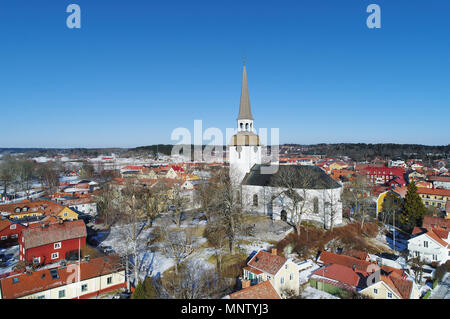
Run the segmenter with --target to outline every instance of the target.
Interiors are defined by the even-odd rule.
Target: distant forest
[[[288,155],[322,155],[328,157],[340,157],[347,156],[356,161],[372,160],[376,157],[396,159],[421,159],[425,161],[430,161],[438,159],[446,159],[450,158],[450,144],[445,146],[433,146],[414,144],[381,144],[349,143],[340,143],[338,144],[316,144],[312,145],[290,144],[281,145],[279,149],[283,151],[283,154],[286,150]],[[135,156],[144,156],[160,154],[170,155],[173,147],[171,144],[158,144],[156,145],[142,146],[134,148],[84,148],[62,149],[28,148],[0,148],[0,153],[23,153],[28,157],[49,156],[54,156],[58,154],[63,154],[67,156],[74,155],[81,157],[94,157],[102,155],[110,155],[114,153],[118,156],[130,157]],[[191,144],[191,155],[195,147]]]

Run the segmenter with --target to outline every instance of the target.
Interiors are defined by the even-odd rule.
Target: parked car
[[[100,244],[99,240],[94,237],[88,237],[87,240],[86,240],[89,245],[96,247]]]

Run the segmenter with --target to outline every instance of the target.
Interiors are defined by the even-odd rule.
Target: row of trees
[[[63,169],[61,163],[57,162],[36,163],[31,160],[5,155],[0,163],[0,181],[1,185],[0,194],[5,194],[9,191],[16,193],[22,190],[28,197],[34,181],[38,181],[47,193],[52,193],[56,191],[59,183],[59,177]]]

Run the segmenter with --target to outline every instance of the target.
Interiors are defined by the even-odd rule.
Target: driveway
[[[432,292],[429,299],[450,299],[450,273],[446,273],[445,277],[444,277],[442,282],[436,286],[436,287]]]

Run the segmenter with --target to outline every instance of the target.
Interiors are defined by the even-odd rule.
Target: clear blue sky
[[[128,147],[172,142],[169,135],[176,126],[192,129],[195,118],[203,120],[203,127],[235,127],[239,104],[243,55],[247,55],[247,68],[251,103],[256,128],[280,127],[280,142],[307,144],[340,142],[450,144],[450,0],[424,0],[360,0],[224,1],[70,0],[0,1],[0,122],[2,133],[0,147]],[[66,28],[66,8],[72,2],[81,6],[82,28],[78,30]],[[372,2],[381,6],[382,29],[368,29],[366,8]]]

